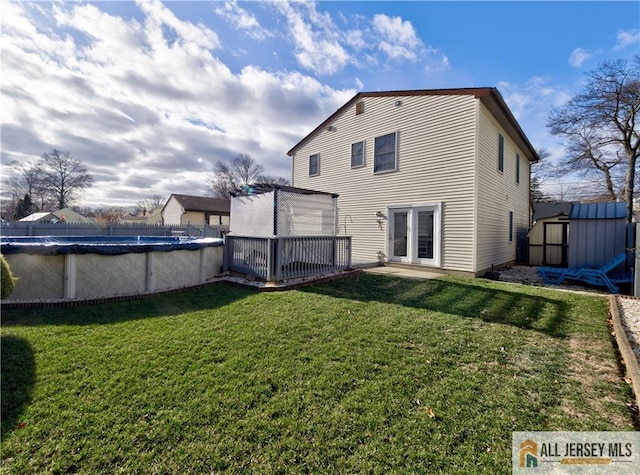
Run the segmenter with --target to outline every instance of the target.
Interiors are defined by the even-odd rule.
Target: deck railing
[[[268,281],[276,281],[331,272],[337,272],[351,268],[351,236],[305,236],[264,238],[226,235],[225,241],[224,271],[234,271]]]

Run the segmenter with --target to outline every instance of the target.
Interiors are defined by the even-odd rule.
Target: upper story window
[[[516,171],[515,180],[516,184],[519,184],[520,182],[520,156],[517,152],[516,155],[516,164],[515,162],[516,167]]]
[[[365,145],[364,141],[360,141],[351,145],[351,168],[355,168],[364,166],[364,155]]]
[[[319,175],[319,163],[320,155],[318,154],[314,154],[309,156],[309,176],[315,176]]]
[[[504,139],[503,135],[499,133],[498,142],[498,169],[501,173],[502,172],[504,171]]]
[[[397,141],[397,132],[375,138],[374,153],[374,173],[386,172],[387,171],[392,171],[396,169]]]

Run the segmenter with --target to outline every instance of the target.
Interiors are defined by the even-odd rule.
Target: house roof
[[[51,213],[58,218],[62,220],[63,216],[65,222],[83,223],[93,223],[93,220],[82,215],[76,212],[69,208],[64,208]]]
[[[38,213],[33,213],[19,220],[21,222],[34,222],[42,220],[42,219],[47,217],[49,218],[54,217],[53,213],[47,212],[36,212]]]
[[[547,202],[534,202],[532,206],[534,211],[533,218],[533,222],[547,217],[557,216],[561,214],[565,214],[568,215],[571,209],[571,206],[575,203],[571,202],[566,202],[551,201]]]
[[[480,100],[487,106],[524,152],[529,160],[533,162],[538,161],[539,157],[496,87],[490,87],[478,88],[437,89],[425,90],[388,91],[376,92],[362,92],[358,93],[287,152],[292,157],[296,150],[320,131],[324,129],[354,103],[366,97],[432,96],[437,95],[472,95]]]
[[[230,213],[230,199],[216,198],[177,194],[170,195],[176,199],[185,211],[196,211],[216,213]]]
[[[54,220],[58,220],[66,222],[81,223],[93,223],[93,220],[77,213],[69,208],[64,208],[60,210],[52,212],[37,212],[19,220],[22,222],[46,222]]]
[[[300,188],[285,185],[269,184],[258,184],[254,184],[230,194],[234,197],[247,196],[271,192],[277,189],[283,191],[293,193],[308,195],[328,195],[337,198],[339,195],[331,193]]]
[[[606,203],[576,204],[572,205],[569,217],[571,219],[625,219],[627,216],[626,202],[608,202]]]

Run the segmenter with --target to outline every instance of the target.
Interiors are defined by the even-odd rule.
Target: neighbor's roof
[[[498,119],[501,124],[516,141],[518,145],[527,155],[530,161],[538,161],[539,157],[499,92],[496,87],[486,87],[482,88],[465,88],[397,91],[363,92],[358,93],[287,152],[292,157],[295,151],[318,132],[324,129],[354,103],[366,97],[385,97],[455,95],[472,95],[482,101]]]
[[[256,183],[230,194],[235,197],[248,196],[258,194],[267,193],[276,190],[293,193],[308,195],[328,195],[337,198],[338,194],[319,191],[300,188],[285,185],[269,184],[264,184]]]
[[[568,218],[572,219],[625,219],[627,216],[626,202],[609,202],[607,203],[602,203],[582,204],[578,203],[573,205]]]
[[[60,219],[64,216],[65,222],[82,223],[92,223],[95,221],[91,219],[76,212],[69,208],[63,208],[52,213]]]
[[[557,216],[563,214],[569,214],[571,207],[575,203],[571,202],[566,202],[550,201],[548,202],[534,202],[532,206],[534,210],[533,221],[548,217]]]
[[[43,218],[56,216],[52,214],[54,213],[46,212],[37,212],[23,218],[18,221],[23,222],[33,222],[41,220]]]
[[[171,194],[179,203],[185,211],[197,211],[219,213],[230,213],[230,200],[222,198],[216,198],[176,194]]]

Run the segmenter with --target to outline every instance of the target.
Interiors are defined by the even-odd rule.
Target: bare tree
[[[290,182],[285,178],[266,175],[263,175],[264,168],[248,155],[244,154],[240,154],[234,158],[229,162],[217,161],[212,174],[207,180],[208,184],[211,186],[214,196],[225,198],[229,198],[234,191],[255,183],[264,183],[286,185]]]
[[[127,211],[124,207],[110,206],[106,206],[96,209],[94,212],[100,221],[111,223],[117,223],[122,221],[123,217],[127,215]]]
[[[260,175],[256,181],[259,183],[265,184],[280,185],[288,185],[290,184],[289,180],[283,177],[264,175]]]
[[[166,198],[159,194],[155,194],[150,197],[140,201],[137,204],[137,212],[150,213],[155,210],[163,207],[166,202]]]
[[[225,198],[229,198],[231,192],[244,186],[254,183],[263,171],[263,167],[256,162],[249,155],[241,154],[234,158],[229,162],[217,161],[214,167],[212,175],[208,179],[208,183],[212,188],[214,196]]]
[[[3,173],[2,186],[4,191],[12,196],[12,199],[22,199],[28,195],[30,199],[36,207],[41,209],[44,207],[46,196],[46,190],[43,183],[43,171],[39,163],[21,162],[14,160],[8,164],[7,173]]]
[[[530,196],[531,202],[538,202],[551,200],[550,199],[549,195],[543,191],[542,187],[551,175],[553,175],[552,167],[549,161],[545,160],[551,154],[545,149],[540,149],[538,152],[539,161],[531,164]]]
[[[627,206],[627,221],[632,220],[634,204],[634,191],[638,181],[636,170],[638,157],[640,153],[640,136],[636,119],[640,111],[640,55],[636,55],[631,61],[621,60],[605,62],[593,71],[587,74],[587,81],[583,89],[563,106],[552,110],[547,125],[553,135],[558,135],[565,139],[566,158],[560,162],[565,171],[578,172],[587,177],[598,177],[604,185],[607,195],[612,200],[621,199],[625,201]]]
[[[58,209],[66,208],[85,188],[90,187],[93,183],[93,177],[88,172],[82,161],[74,157],[68,152],[63,152],[54,148],[51,152],[44,153],[39,163],[43,170],[42,181],[47,190],[55,196]]]

